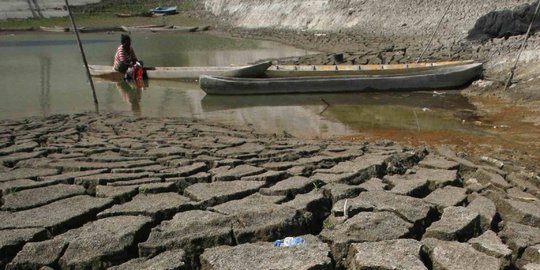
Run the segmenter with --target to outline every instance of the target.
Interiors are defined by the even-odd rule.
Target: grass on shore
[[[193,14],[196,9],[196,4],[194,0],[164,0],[160,1],[152,0],[104,0],[99,3],[91,4],[83,6],[73,6],[72,9],[78,27],[87,26],[113,26],[122,25],[127,26],[147,24],[163,24],[183,26],[198,26],[208,24],[205,20]],[[49,27],[56,26],[71,27],[71,23],[69,17],[53,17],[41,19],[37,18],[19,19],[8,19],[0,22],[0,28],[20,28],[44,26]],[[121,18],[115,15],[117,13],[125,13],[138,14],[146,12],[158,6],[177,6],[178,14],[158,17],[133,17]]]

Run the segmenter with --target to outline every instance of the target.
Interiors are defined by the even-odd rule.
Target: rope
[[[522,43],[520,47],[520,50],[516,58],[514,65],[510,70],[510,75],[507,81],[506,82],[504,90],[506,91],[508,88],[512,83],[511,82],[514,76],[515,71],[517,67],[519,59],[522,53],[524,48],[527,41],[530,36],[530,32],[532,28],[534,21],[535,21],[540,8],[540,0],[539,0],[537,4],[536,9],[530,24],[528,28],[528,30]]]
[[[435,30],[432,34],[430,39],[427,45],[424,49],[421,54],[417,59],[415,63],[419,63],[421,59],[427,50],[430,46],[433,40],[436,33],[440,27],[444,18],[445,17],[454,1],[455,0],[451,0],[447,6],[445,11],[438,24]]]

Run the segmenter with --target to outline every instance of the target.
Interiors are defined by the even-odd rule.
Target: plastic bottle
[[[300,237],[286,237],[285,239],[281,240],[277,240],[273,242],[273,245],[276,247],[288,247],[300,245],[304,243],[304,239]]]

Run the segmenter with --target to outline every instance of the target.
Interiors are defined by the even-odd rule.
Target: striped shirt
[[[122,45],[120,44],[116,51],[116,53],[114,59],[114,63],[113,67],[117,67],[120,62],[124,62],[127,66],[134,64],[134,62],[138,60],[132,47],[130,47],[130,51],[126,53]]]

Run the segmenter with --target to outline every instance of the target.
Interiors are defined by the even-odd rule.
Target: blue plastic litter
[[[286,237],[285,239],[281,240],[277,240],[273,242],[273,246],[276,247],[287,247],[300,245],[305,243],[304,239],[300,237]]]

